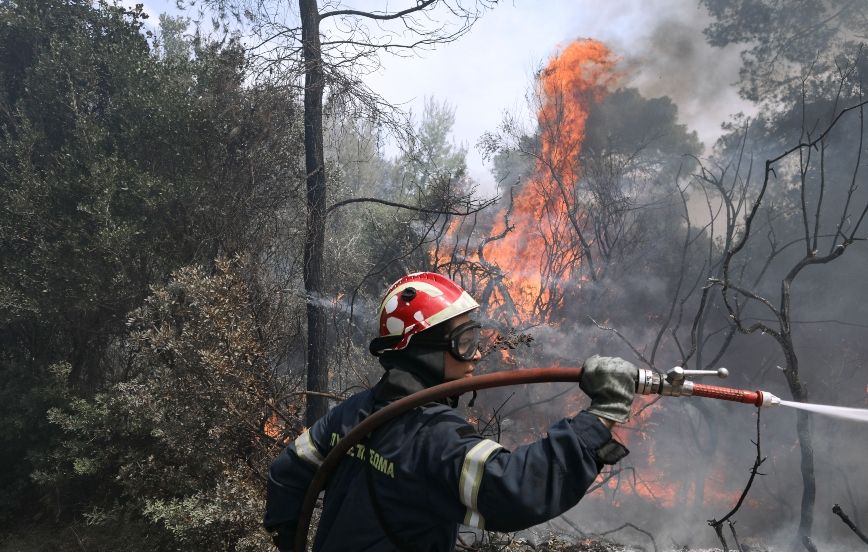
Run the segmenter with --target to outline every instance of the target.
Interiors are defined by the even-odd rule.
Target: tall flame
[[[511,223],[515,228],[502,239],[492,241],[485,250],[485,258],[497,265],[508,275],[507,290],[518,311],[518,318],[541,320],[562,301],[565,284],[571,277],[575,278],[583,257],[582,247],[590,245],[577,240],[576,229],[583,223],[583,215],[577,207],[578,199],[576,185],[581,173],[578,160],[584,138],[589,109],[604,99],[618,78],[614,68],[615,60],[608,48],[598,41],[586,39],[573,42],[551,60],[539,76],[538,85],[539,104],[537,113],[539,146],[534,153],[536,160],[533,175],[514,199]],[[491,234],[497,235],[504,231],[506,208],[497,217],[499,221]]]
[[[585,248],[594,248],[593,236],[585,234],[587,196],[580,185],[582,168],[579,162],[586,134],[586,127],[591,109],[604,100],[621,78],[615,69],[616,60],[604,44],[586,39],[573,42],[552,58],[537,77],[537,143],[526,151],[535,158],[532,173],[513,199],[511,210],[505,207],[497,216],[481,255],[466,246],[462,256],[493,270],[479,296],[488,307],[488,316],[525,327],[534,323],[558,324],[561,305],[570,286],[580,286],[584,279],[596,277]],[[732,505],[740,493],[725,480],[727,470],[709,460],[707,475],[700,481],[694,477],[685,477],[683,469],[684,458],[675,458],[665,450],[665,441],[651,437],[657,428],[657,408],[649,397],[638,399],[631,423],[617,430],[617,438],[633,450],[637,468],[617,466],[606,472],[591,500],[602,500],[617,506],[622,499],[658,508],[675,508],[685,504]],[[526,409],[521,415],[527,431],[515,444],[531,442],[548,425],[551,406],[547,409]],[[576,412],[584,408],[587,398],[577,392],[562,398],[565,411]],[[462,223],[455,220],[448,233],[455,243],[470,242],[470,237],[457,239]],[[451,250],[451,257],[434,252],[436,262],[448,265],[461,248],[459,244]],[[502,365],[511,363],[509,352],[503,349],[500,360]],[[506,233],[506,224],[514,227]]]

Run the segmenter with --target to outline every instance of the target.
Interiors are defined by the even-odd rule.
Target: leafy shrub
[[[129,320],[132,377],[89,400],[74,399],[69,410],[51,409],[48,417],[68,433],[64,454],[54,474],[42,472],[36,476],[46,482],[55,477],[80,477],[117,484],[122,502],[101,505],[87,516],[92,524],[112,523],[130,512],[162,527],[179,547],[215,550],[251,550],[265,546],[269,538],[260,528],[264,502],[264,475],[268,463],[282,445],[273,430],[278,379],[273,372],[259,338],[260,332],[251,308],[249,292],[238,270],[238,261],[219,260],[212,275],[196,265],[176,271],[168,285],[155,287],[143,306],[132,313]],[[292,424],[299,418],[297,406],[279,414]]]

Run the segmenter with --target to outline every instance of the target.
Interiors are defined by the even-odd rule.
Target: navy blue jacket
[[[596,451],[611,440],[611,434],[596,416],[583,412],[571,419],[565,418],[551,426],[546,437],[511,451],[481,435],[447,404],[431,403],[400,416],[374,432],[365,443],[353,448],[328,483],[314,548],[316,552],[345,551],[393,551],[409,542],[413,551],[453,551],[459,524],[498,531],[518,531],[552,518],[575,506],[603,467]],[[395,399],[424,387],[406,372],[391,369],[374,389],[361,392],[342,402],[289,445],[272,464],[269,470],[265,528],[279,531],[278,547],[290,551],[302,499],[315,471],[334,444],[371,413]],[[381,528],[380,518],[388,527]]]

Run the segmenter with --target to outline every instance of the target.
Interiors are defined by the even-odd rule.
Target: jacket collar
[[[386,372],[373,390],[378,401],[390,402],[424,389],[442,383],[444,370],[444,351],[416,348],[411,350],[398,351],[385,354],[380,357],[380,361]]]

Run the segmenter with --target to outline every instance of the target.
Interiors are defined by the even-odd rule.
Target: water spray
[[[332,473],[350,449],[387,421],[414,408],[439,400],[477,390],[514,385],[549,382],[579,382],[582,372],[582,368],[537,368],[488,374],[452,381],[424,389],[391,403],[367,417],[335,444],[315,474],[309,486],[300,510],[294,550],[307,550],[307,540],[310,521],[318,496]],[[687,377],[715,376],[724,379],[730,374],[725,367],[714,370],[688,370],[676,366],[665,375],[646,369],[638,369],[635,392],[642,395],[683,396],[696,396],[753,405],[757,407],[789,406],[845,418],[868,421],[868,410],[820,405],[813,405],[782,400],[769,392],[760,390],[748,390],[697,383]]]

